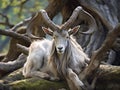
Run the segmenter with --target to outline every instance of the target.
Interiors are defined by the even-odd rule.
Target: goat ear
[[[79,25],[77,26],[76,26],[72,29],[71,29],[68,31],[69,35],[76,34],[80,27],[80,25]]]
[[[53,35],[53,31],[52,30],[48,28],[42,27],[43,31],[47,34],[52,36]]]

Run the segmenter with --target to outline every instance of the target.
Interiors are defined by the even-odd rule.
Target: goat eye
[[[65,37],[68,39],[69,37],[70,36]]]

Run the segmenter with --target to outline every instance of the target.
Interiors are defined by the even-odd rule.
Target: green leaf
[[[10,3],[10,1],[8,0],[2,0],[2,3],[1,8],[6,8]]]

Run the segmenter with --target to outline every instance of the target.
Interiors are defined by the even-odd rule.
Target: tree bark
[[[96,82],[95,89],[96,90],[120,90],[120,67],[119,66],[105,65],[101,65],[100,68],[100,75],[97,80]]]
[[[25,35],[26,31],[26,27],[24,26],[25,27],[21,26],[23,27],[19,27],[24,24],[23,23],[27,24],[25,22],[17,24],[17,26],[15,26],[9,31],[2,30],[1,34],[13,37],[12,39],[11,37],[9,49],[7,54],[3,60],[1,60],[5,62],[12,61],[16,60],[21,53],[18,49],[17,46],[17,44],[20,44],[28,47],[31,43],[31,39],[27,36]],[[16,32],[13,30],[17,28]]]
[[[106,54],[107,51],[111,49],[115,41],[118,36],[119,34],[120,36],[120,24],[118,24],[111,32],[110,30],[105,40],[102,45],[98,50],[94,51],[93,55],[92,55],[90,64],[88,66],[83,72],[81,75],[82,75],[81,78],[83,79],[87,79],[89,75],[90,76],[92,73],[93,75],[93,72],[97,70],[100,64],[103,59],[105,54]]]
[[[29,38],[24,35],[22,35],[18,33],[11,31],[5,30],[1,30],[0,28],[0,33],[1,35],[5,35],[13,38],[18,40],[23,41],[29,44],[31,43],[31,42],[30,38]]]
[[[0,76],[4,76],[9,73],[14,71],[15,70],[19,69],[19,68],[23,67],[24,64],[26,60],[26,56],[24,55],[20,55],[17,60],[13,61],[10,61],[6,63],[7,62],[0,62]]]

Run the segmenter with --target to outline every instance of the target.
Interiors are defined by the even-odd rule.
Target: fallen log
[[[95,90],[120,90],[120,66],[105,65],[101,65],[99,71],[100,69],[100,76],[98,76],[95,87]]]
[[[21,54],[18,58],[18,59],[14,61],[4,62],[0,62],[0,77],[1,77],[9,73],[22,67],[24,64],[26,60],[26,55]]]
[[[57,81],[55,82],[41,79],[37,78],[33,78],[23,79],[23,77],[21,74],[21,78],[22,80],[14,80],[14,82],[9,82],[11,83],[5,84],[1,83],[1,85],[0,90],[7,90],[5,89],[10,90],[10,89],[13,90],[34,90],[32,89],[37,90],[58,90],[60,89],[65,90],[69,90],[67,85],[66,82],[62,81]],[[95,88],[94,90],[120,90],[120,68],[119,66],[105,65],[101,65],[99,69],[99,73],[100,73],[96,81]],[[20,76],[21,73],[17,74],[16,75],[15,77]],[[9,74],[7,78],[10,77]],[[13,79],[15,78],[13,77],[12,77]],[[20,77],[18,78],[20,79]],[[3,80],[5,80],[4,78]]]

